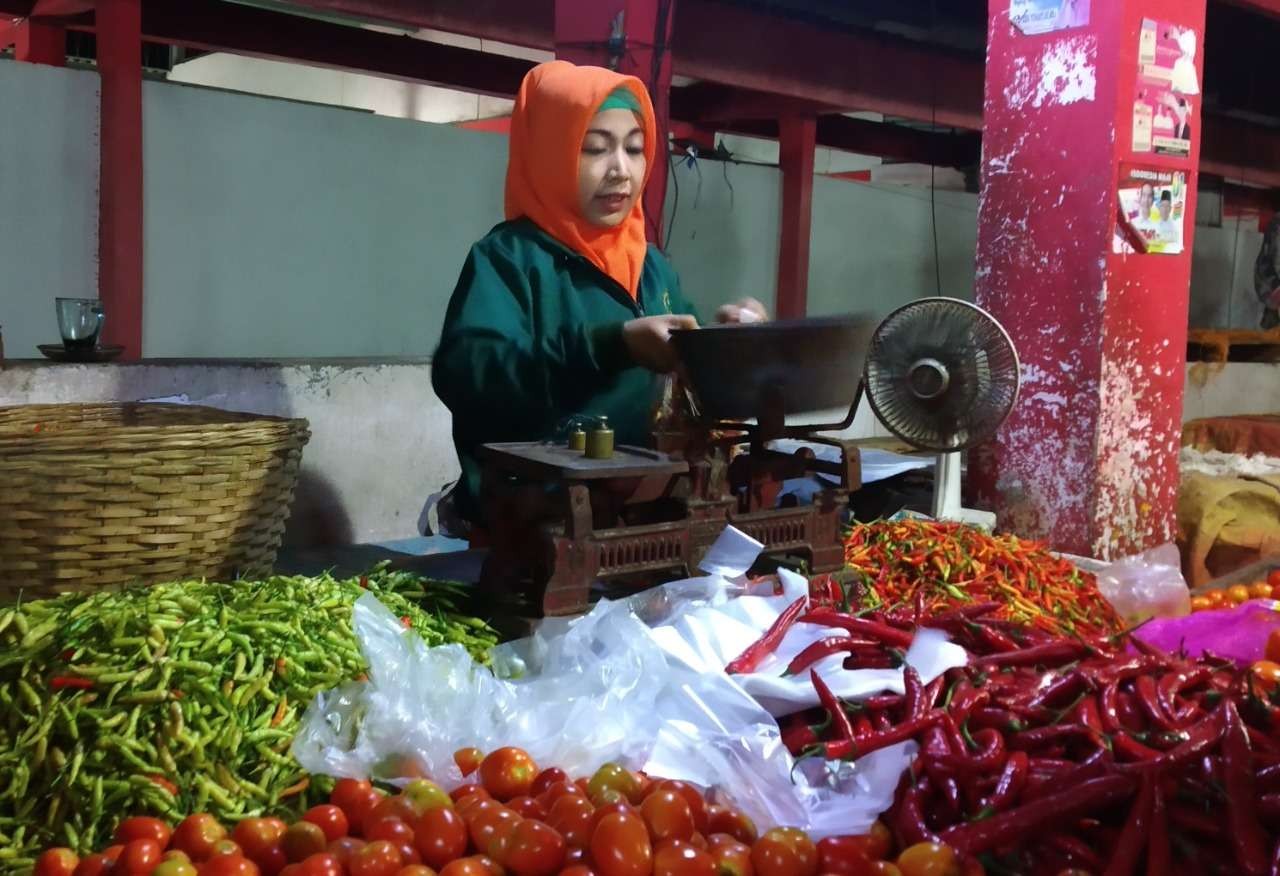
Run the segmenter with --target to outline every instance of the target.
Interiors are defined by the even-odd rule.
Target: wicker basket
[[[310,435],[307,420],[275,418],[186,405],[127,403],[0,407],[0,601],[77,590],[203,577],[221,580],[270,572],[290,510],[303,449]]]

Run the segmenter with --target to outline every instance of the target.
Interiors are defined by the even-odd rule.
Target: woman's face
[[[646,170],[644,132],[635,114],[627,109],[609,109],[596,114],[590,123],[581,148],[578,178],[579,209],[584,218],[591,224],[603,227],[616,227],[627,217],[641,194]]]

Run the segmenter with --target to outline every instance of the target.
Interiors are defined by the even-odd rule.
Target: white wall
[[[0,263],[0,326],[9,355],[37,355],[35,345],[60,341],[53,302],[55,297],[97,297],[98,77],[92,73],[0,60]]]

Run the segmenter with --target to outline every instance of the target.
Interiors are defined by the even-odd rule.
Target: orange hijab
[[[540,64],[527,74],[517,96],[512,118],[505,195],[505,213],[508,220],[527,217],[547,233],[580,254],[636,297],[647,248],[642,204],[639,198],[629,215],[615,228],[602,228],[590,224],[580,214],[578,206],[578,166],[581,148],[590,121],[611,93],[622,86],[632,92],[641,106],[645,145],[646,171],[654,161],[656,129],[651,101],[641,80],[597,67],[574,65],[563,60]]]

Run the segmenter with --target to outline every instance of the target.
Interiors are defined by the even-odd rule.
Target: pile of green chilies
[[[0,608],[0,777],[0,875],[26,873],[41,848],[56,844],[86,851],[106,844],[119,819],[131,814],[154,814],[167,820],[205,810],[228,822],[263,814],[297,814],[322,797],[326,789],[315,787],[288,752],[301,715],[314,695],[360,675],[366,668],[351,627],[352,605],[368,591],[431,644],[461,643],[481,661],[498,639],[484,622],[455,614],[456,586],[380,569],[357,579],[274,577],[264,581],[220,584],[195,581],[59,597]]]

